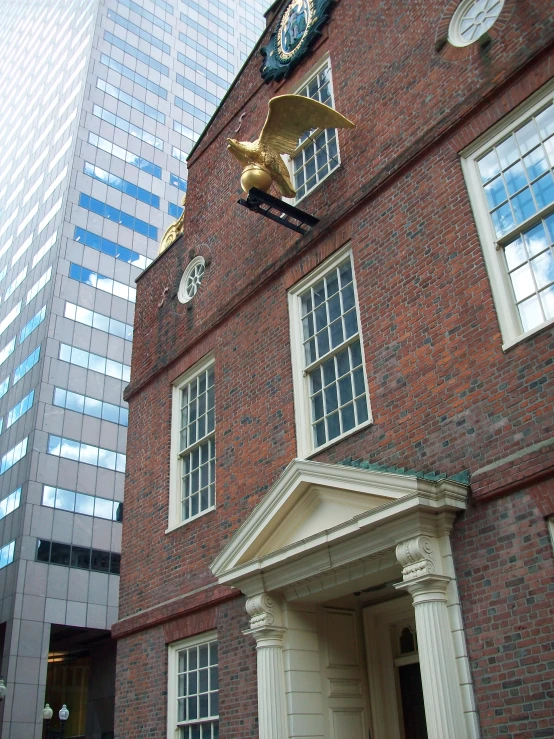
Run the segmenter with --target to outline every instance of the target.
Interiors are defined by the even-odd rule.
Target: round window
[[[455,11],[450,23],[448,35],[448,40],[453,46],[460,47],[468,46],[476,41],[494,25],[502,10],[505,0],[463,0]]]
[[[201,256],[197,256],[188,265],[181,279],[178,292],[178,300],[182,303],[188,303],[196,294],[200,286],[205,270],[205,259]]]

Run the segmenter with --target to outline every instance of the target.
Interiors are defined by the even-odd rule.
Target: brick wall
[[[131,706],[136,706],[146,657],[138,652],[142,640],[156,670],[166,670],[164,641],[197,626],[217,601],[217,627],[223,641],[222,684],[238,686],[232,693],[222,690],[222,736],[237,738],[256,736],[253,640],[241,634],[247,621],[241,600],[217,590],[208,567],[296,453],[286,290],[349,239],[353,250],[368,380],[374,423],[313,458],[337,463],[350,456],[388,465],[453,474],[465,470],[475,474],[475,495],[482,498],[455,527],[454,545],[484,736],[547,736],[554,724],[543,712],[554,675],[553,659],[527,660],[550,647],[552,636],[545,618],[553,565],[543,517],[552,499],[548,480],[554,465],[551,447],[535,448],[553,436],[552,419],[554,337],[551,328],[504,353],[486,270],[459,162],[459,151],[554,76],[553,20],[547,4],[507,2],[504,22],[491,30],[492,45],[456,53],[435,50],[452,2],[393,4],[340,1],[315,52],[285,84],[262,84],[257,57],[249,64],[191,158],[185,234],[139,279],[132,372],[120,610],[118,676],[121,738],[133,736]],[[240,166],[225,152],[225,138],[233,135],[244,112],[239,138],[250,140],[260,132],[270,97],[291,91],[315,62],[330,52],[337,109],[358,123],[356,130],[339,133],[342,167],[300,205],[323,220],[303,238],[238,206]],[[167,535],[171,382],[211,350],[215,356],[217,428],[217,509]],[[175,296],[184,268],[194,254],[202,254],[209,263],[199,294],[186,307]],[[203,595],[189,618],[179,599],[200,588]],[[515,645],[524,624],[527,651],[516,658],[505,645]],[[158,710],[164,710],[161,687],[148,687]],[[531,484],[539,486],[528,493],[515,492]],[[514,577],[503,577],[513,564]]]
[[[118,641],[118,665],[116,691],[116,739],[167,739],[167,644],[214,629],[218,631],[219,650],[220,710],[219,735],[221,739],[250,739],[257,736],[256,654],[254,639],[241,633],[248,627],[248,619],[244,606],[244,600],[241,596],[215,608],[208,608],[187,618],[176,619],[164,625],[153,626]]]
[[[475,692],[484,737],[504,737],[514,739],[549,737],[554,736],[554,693],[552,687],[554,675],[554,623],[552,617],[554,607],[553,556],[552,544],[544,521],[531,496],[524,492],[518,492],[486,504],[473,507],[457,522],[452,540]]]

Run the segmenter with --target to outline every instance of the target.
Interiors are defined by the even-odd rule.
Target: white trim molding
[[[215,492],[213,504],[199,510],[196,514],[185,517],[182,516],[181,483],[179,468],[181,459],[181,400],[182,390],[192,381],[214,365],[214,355],[210,353],[173,382],[172,387],[170,462],[168,518],[168,526],[165,533],[169,533],[177,528],[215,509]],[[203,435],[199,442],[204,442],[210,438],[215,439],[215,419],[214,422],[214,433]],[[195,446],[190,444],[187,448],[187,452]]]
[[[505,351],[554,323],[554,315],[547,315],[551,308],[540,307],[539,292],[546,302],[546,293],[551,289],[540,274],[539,261],[547,258],[548,247],[537,249],[538,238],[535,232],[532,246],[523,246],[524,236],[537,228],[554,213],[554,201],[549,200],[553,186],[544,184],[551,176],[546,153],[539,154],[546,140],[551,148],[553,140],[552,113],[554,109],[554,80],[550,82],[481,136],[461,153],[461,163],[482,248]],[[533,117],[542,118],[550,106],[549,124],[542,122],[544,130],[539,137],[538,128],[532,134],[526,131]],[[514,154],[504,152],[486,180],[484,171],[489,168],[488,159],[509,145],[509,140],[513,141]],[[533,269],[532,264],[537,266],[538,281]],[[487,201],[486,188],[490,190],[490,197]],[[479,169],[479,161],[483,167],[483,173]],[[521,132],[521,144],[517,136]],[[535,308],[533,300],[539,301]]]
[[[456,514],[466,508],[467,486],[450,480],[430,481],[409,475],[393,474],[297,459],[293,461],[210,567],[220,583],[236,587],[246,595],[252,635],[257,639],[259,679],[259,711],[264,717],[263,739],[283,736],[282,679],[283,649],[287,644],[288,609],[303,604],[323,604],[379,584],[402,581],[396,587],[410,592],[415,608],[429,735],[429,739],[478,739],[479,731],[449,536]],[[438,681],[445,687],[441,703],[431,696],[431,687]],[[270,711],[266,705],[269,684],[280,696]],[[265,663],[261,664],[260,646],[273,651],[264,653]],[[433,633],[445,642],[438,651]]]
[[[189,721],[185,719],[180,721],[178,713],[179,659],[179,653],[192,647],[201,647],[205,645],[215,645],[216,655],[217,658],[217,631],[208,631],[189,638],[168,644],[167,697],[167,739],[179,739],[182,735],[180,727],[186,727],[200,723],[210,727],[212,737],[215,729],[217,730],[218,714],[213,714],[204,718],[199,718]],[[219,690],[211,685],[211,679],[209,675],[205,694],[215,695]],[[213,668],[213,660],[209,656],[207,664]],[[214,651],[208,646],[209,652],[206,652],[206,657]],[[200,687],[197,681],[196,691],[200,691]],[[210,696],[210,708],[213,700]],[[198,663],[193,669],[198,670]]]
[[[298,457],[305,458],[328,447],[373,423],[368,386],[363,337],[362,333],[352,250],[350,246],[346,245],[293,286],[288,293],[295,416]],[[318,340],[316,334],[311,341],[318,358],[307,364],[302,309],[303,297],[319,282],[328,278],[349,260],[352,273],[353,307],[341,313],[338,321],[343,321],[349,313],[355,313],[357,323],[355,332],[350,335],[345,323],[342,343],[334,347],[329,339],[329,350],[320,357],[319,347],[314,346]],[[317,444],[314,436],[317,424],[312,423],[314,413],[311,382],[317,372],[317,377],[322,377],[321,408],[316,418],[320,419],[320,412],[325,413],[320,420],[324,425],[325,440]],[[326,387],[325,367],[330,361],[335,362],[345,351],[349,353],[349,370],[342,379],[333,381]],[[352,406],[353,426],[331,438],[326,423],[331,416],[340,416],[341,430],[343,427],[345,403]],[[338,395],[342,393],[341,384],[350,377],[352,400],[343,401]],[[329,411],[327,394],[334,389],[338,410],[334,413]],[[329,331],[332,337],[332,326],[338,320],[329,316],[324,331]],[[362,403],[360,416],[357,403]],[[345,307],[342,301],[340,311]],[[326,310],[324,302],[322,309]]]

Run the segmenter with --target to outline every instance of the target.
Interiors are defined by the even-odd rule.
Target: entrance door
[[[415,624],[414,608],[409,598],[399,598],[388,602],[366,607],[364,611],[364,627],[368,668],[370,700],[373,723],[371,739],[427,739],[427,735]]]
[[[320,652],[324,703],[327,708],[327,739],[367,739],[369,735],[369,721],[367,679],[360,614],[354,610],[325,607],[321,611],[320,636]]]

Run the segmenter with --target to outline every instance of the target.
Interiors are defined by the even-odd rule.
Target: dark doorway
[[[419,663],[412,663],[414,664],[405,665],[398,668],[402,704],[405,739],[427,739],[427,732],[424,707],[422,684]]]

